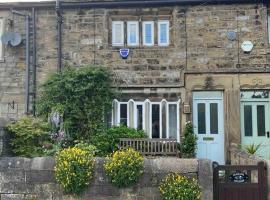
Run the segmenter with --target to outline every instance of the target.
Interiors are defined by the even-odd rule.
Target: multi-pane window
[[[112,45],[115,46],[125,46],[123,45],[132,46],[136,46],[140,45],[147,46],[154,46],[155,44],[155,37],[157,40],[157,44],[155,45],[162,46],[169,46],[169,21],[167,20],[157,21],[159,22],[149,21],[145,21],[141,22],[135,21],[126,21],[128,22],[120,21],[113,21],[112,24]],[[141,33],[141,40],[140,37],[140,31]],[[158,30],[155,30],[155,26],[156,28]],[[154,34],[157,33],[157,35]],[[156,27],[155,25],[156,22]]]
[[[139,102],[132,100],[127,101],[129,102],[121,102],[117,100],[113,101],[112,125],[118,125],[123,124],[128,126],[134,128],[141,130],[145,130],[149,137],[150,138],[168,138],[180,140],[179,129],[180,131],[179,114],[179,101],[175,102],[170,102],[163,100],[160,102],[153,102],[146,100],[143,102]]]
[[[161,46],[168,46],[169,44],[169,21],[158,21],[158,45]]]
[[[128,21],[127,24],[127,44],[130,46],[135,46],[139,44],[139,29],[138,22],[134,21]]]
[[[154,44],[154,22],[152,21],[147,21],[143,22],[143,45],[148,46],[153,46]]]
[[[120,21],[113,21],[112,24],[112,45],[115,46],[123,46],[124,44],[124,22]]]

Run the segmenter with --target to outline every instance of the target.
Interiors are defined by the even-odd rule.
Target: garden
[[[111,111],[112,100],[121,95],[120,91],[111,87],[112,79],[111,81],[112,74],[106,68],[91,66],[78,68],[68,67],[61,72],[52,74],[44,84],[39,88],[39,99],[37,103],[38,116],[34,117],[24,116],[17,121],[9,124],[6,128],[12,138],[11,144],[14,155],[22,157],[32,157],[53,156],[55,159],[55,179],[61,186],[65,193],[77,196],[82,194],[93,180],[95,167],[95,157],[106,157],[103,167],[107,178],[112,185],[119,188],[126,188],[134,186],[138,181],[144,172],[144,158],[140,152],[131,148],[123,149],[119,149],[118,145],[121,138],[146,138],[147,134],[142,130],[138,130],[121,125],[117,127],[109,127],[107,122]],[[165,200],[196,200],[201,198],[201,189],[196,179],[187,177],[176,173],[168,173],[158,184],[161,198]],[[183,138],[178,146],[182,158],[194,158],[196,150],[196,137],[193,131],[192,123],[188,122],[186,125]]]

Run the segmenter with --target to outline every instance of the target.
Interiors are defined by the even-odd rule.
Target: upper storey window
[[[147,21],[143,22],[143,45],[148,46],[153,46],[154,44],[154,22],[152,21]]]
[[[127,23],[127,44],[130,46],[135,46],[139,44],[139,29],[138,22],[136,21],[130,21],[128,22]]]
[[[4,47],[2,42],[0,39],[0,62],[3,61],[4,61]],[[2,18],[0,18],[0,38],[4,32],[4,19]]]
[[[167,21],[158,21],[158,45],[161,46],[168,46],[169,44],[169,22]]]
[[[113,21],[112,24],[112,46],[140,46],[138,45],[147,46],[169,46],[170,42],[170,37],[169,39],[170,33],[169,24],[170,24],[168,20],[161,20],[156,22],[154,21],[141,21],[143,22],[135,21],[126,21],[128,22],[120,21]]]
[[[116,21],[112,22],[112,45],[115,46],[123,46],[124,44],[124,23],[121,21]]]

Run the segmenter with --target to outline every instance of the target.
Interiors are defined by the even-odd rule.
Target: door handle
[[[270,136],[270,132],[268,130],[267,132],[267,138],[269,138]]]

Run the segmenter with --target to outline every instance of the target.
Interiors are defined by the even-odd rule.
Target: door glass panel
[[[120,107],[120,124],[122,124],[126,126],[127,126],[127,104],[121,104]]]
[[[218,134],[218,104],[216,103],[210,103],[210,133],[213,134]]]
[[[205,110],[205,103],[199,103],[198,106],[198,134],[206,134],[206,125]]]
[[[263,105],[258,105],[257,108],[257,126],[258,136],[265,136],[265,106]]]
[[[137,128],[138,130],[142,130],[143,128],[143,106],[141,105],[137,105],[137,109],[136,107],[137,111]]]
[[[245,105],[244,108],[244,128],[245,136],[252,136],[252,128],[253,130],[252,121],[252,106],[250,105]]]
[[[170,104],[169,107],[169,138],[176,139],[177,139],[177,105],[174,104]]]
[[[152,107],[152,117],[151,115],[152,119],[152,138],[159,138],[160,136],[160,105],[157,105],[153,104]]]

